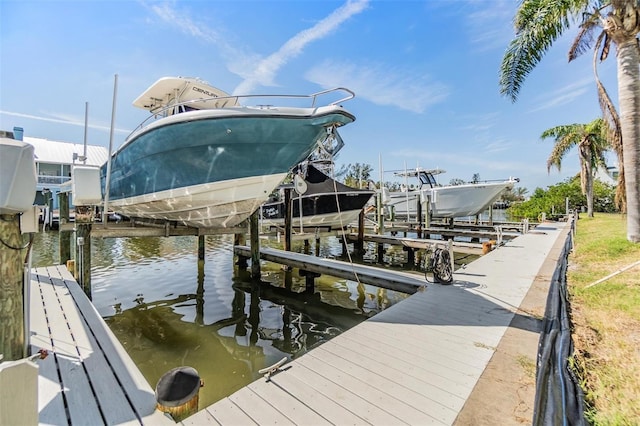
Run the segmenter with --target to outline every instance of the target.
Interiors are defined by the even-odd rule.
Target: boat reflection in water
[[[284,358],[293,359],[406,297],[402,294],[327,276],[317,277],[315,293],[305,292],[305,278],[299,276],[298,271],[284,272],[279,264],[262,263],[262,283],[255,284],[246,272],[234,265],[232,235],[206,237],[206,261],[197,262],[197,237],[96,239],[92,240],[92,301],[152,387],[170,369],[185,365],[195,368],[204,382],[199,403],[201,409],[229,395],[260,377],[259,370]],[[34,266],[52,263],[48,253],[55,252],[58,242],[57,233],[39,233],[36,238]],[[334,238],[321,241],[320,255],[340,256],[340,243]],[[294,243],[293,250],[302,251],[303,242]]]

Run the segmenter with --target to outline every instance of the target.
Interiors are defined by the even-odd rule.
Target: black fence
[[[566,239],[562,255],[554,272],[550,286],[538,349],[536,380],[536,392],[534,406],[533,425],[588,425],[584,415],[584,395],[574,374],[569,365],[569,360],[573,353],[573,343],[571,335],[570,305],[568,300],[566,275],[568,263],[568,257],[573,247],[573,231]],[[575,227],[575,220],[571,226]]]

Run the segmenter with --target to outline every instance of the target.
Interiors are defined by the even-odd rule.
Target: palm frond
[[[606,89],[599,78],[597,69],[598,57],[598,53],[601,44],[604,44],[603,51],[608,49],[610,39],[604,31],[598,38],[594,51],[593,66],[593,70],[597,87],[598,99],[602,113],[606,131],[606,139],[616,155],[618,163],[618,175],[616,193],[614,198],[614,202],[617,208],[622,212],[626,212],[626,198],[622,139],[622,130],[618,113]],[[600,58],[606,57],[606,54],[601,54]]]
[[[514,19],[516,33],[515,37],[509,44],[501,63],[499,83],[501,95],[509,97],[515,103],[523,81],[539,62],[553,43],[571,24],[570,19],[585,9],[589,0],[524,0],[521,4]]]

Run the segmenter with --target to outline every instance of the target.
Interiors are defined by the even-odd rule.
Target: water
[[[200,391],[200,409],[205,407],[259,378],[258,370],[275,363],[283,358],[293,359],[403,299],[406,295],[351,281],[324,276],[315,279],[316,289],[314,294],[305,293],[305,280],[296,272],[284,272],[278,264],[262,263],[262,285],[255,285],[246,271],[240,270],[234,263],[232,235],[206,236],[206,257],[204,262],[197,261],[197,237],[92,239],[92,299],[93,303],[153,388],[161,376],[172,368],[185,365],[196,368],[205,385]],[[34,267],[58,264],[58,233],[54,231],[35,234],[32,263]],[[322,239],[319,249],[320,256],[347,259],[337,238]],[[400,248],[389,248],[384,256],[389,267],[402,268],[407,256]],[[359,262],[376,261],[374,244]],[[303,241],[292,244],[294,251],[303,252]],[[261,241],[262,245],[280,248],[278,242]],[[315,242],[311,240],[310,252],[315,254]]]

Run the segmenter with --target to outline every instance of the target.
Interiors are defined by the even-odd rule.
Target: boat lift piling
[[[91,291],[91,234],[94,206],[76,206],[75,211],[76,253],[76,259],[74,271],[74,277],[78,282],[89,299],[92,300]]]

